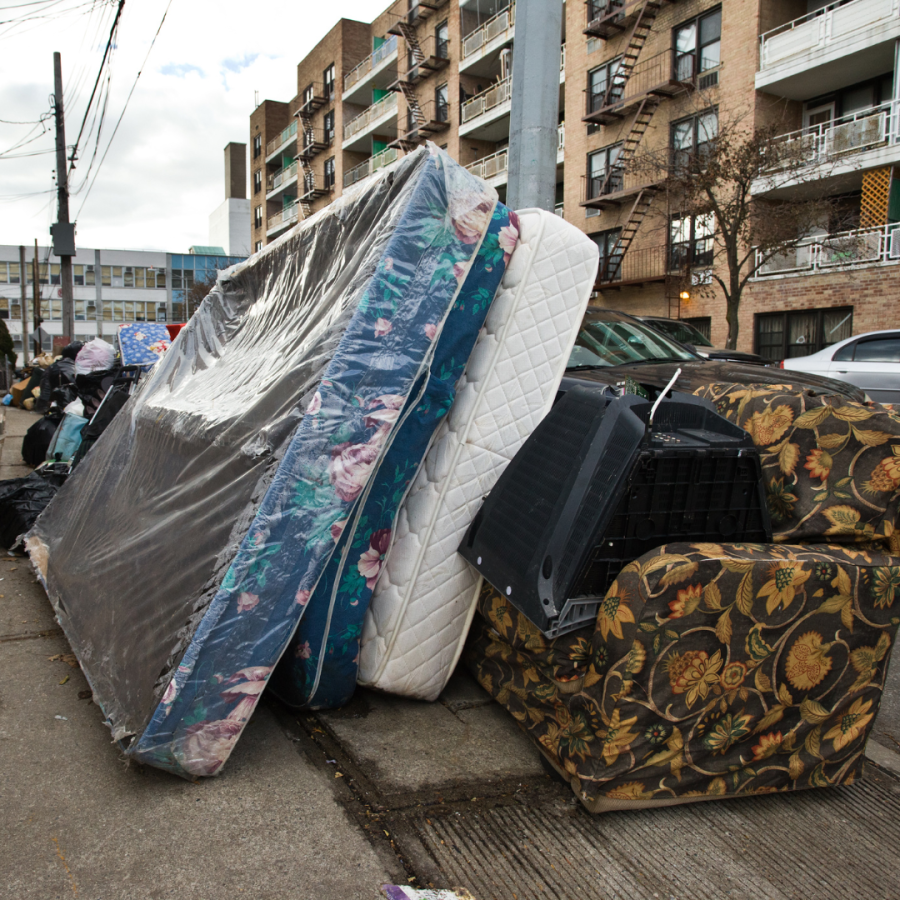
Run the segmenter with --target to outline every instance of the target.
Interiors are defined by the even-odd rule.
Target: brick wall
[[[266,180],[267,168],[265,162],[267,144],[290,123],[289,103],[265,99],[250,116],[250,174],[251,226],[251,250],[255,249],[258,242],[266,243]],[[255,228],[255,209],[262,205],[263,223],[260,229]],[[253,146],[256,135],[261,137],[262,151],[259,157],[254,157]],[[262,189],[258,192],[254,192],[255,174],[258,170],[262,174]]]

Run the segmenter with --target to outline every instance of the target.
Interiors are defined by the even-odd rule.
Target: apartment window
[[[333,100],[335,96],[335,66],[333,62],[324,70],[323,75],[324,93],[327,100]]]
[[[335,184],[335,158],[333,157],[326,160],[324,164],[324,183],[325,189],[329,190],[333,188]]]
[[[436,26],[435,33],[435,56],[440,59],[449,59],[449,30],[448,23],[446,20]]]
[[[673,123],[671,127],[672,166],[678,170],[698,170],[708,158],[714,140],[718,134],[718,112],[714,109]]]
[[[760,314],[755,315],[755,352],[767,360],[775,361],[809,355],[852,336],[853,306],[838,307]]]
[[[312,102],[314,95],[314,85],[310,83],[304,90],[302,94],[302,107],[304,107]]]
[[[60,272],[60,264],[50,264],[50,285],[58,285],[61,283]]]
[[[263,244],[262,241],[256,241],[254,247],[254,252],[259,252],[262,248]]]
[[[624,82],[619,73],[622,58],[618,57],[588,72],[588,112],[595,112],[621,98],[624,86]]]
[[[718,67],[721,62],[721,7],[683,24],[674,30],[675,64],[675,76],[678,81],[689,81],[697,74]]]
[[[685,270],[697,267],[709,267],[713,264],[714,250],[715,216],[713,212],[695,216],[675,216],[670,219],[669,228],[669,270]]]
[[[622,150],[622,143],[617,143],[588,155],[588,192],[587,199],[592,199],[607,193],[614,193],[623,189],[623,176],[622,169],[616,165]]]
[[[435,89],[435,120],[439,122],[445,122],[449,121],[449,103],[448,86],[446,83],[439,86]]]
[[[73,285],[78,286],[95,285],[94,267],[90,265],[86,266],[81,264],[73,265]],[[3,264],[0,264],[1,269]]]
[[[0,284],[20,284],[19,262],[0,262]]]
[[[621,267],[622,254],[617,252],[617,248],[621,234],[621,229],[618,228],[588,235],[588,237],[596,243],[600,252],[600,258],[598,272],[605,282],[613,282],[619,279]]]
[[[254,214],[254,228],[258,229],[258,228],[262,227],[263,218],[262,215],[262,206],[260,205],[255,207]]]
[[[259,158],[262,152],[262,140],[261,135],[255,135],[253,139],[253,155],[254,159]]]
[[[324,139],[326,143],[332,143],[335,137],[335,111],[331,109],[323,118]]]
[[[256,170],[253,175],[253,193],[259,193],[262,188],[262,170]]]

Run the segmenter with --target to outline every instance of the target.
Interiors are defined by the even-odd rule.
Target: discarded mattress
[[[334,529],[350,517],[392,443],[401,410],[428,369],[433,348],[492,220],[497,194],[432,146],[405,157],[392,172],[347,194],[244,263],[227,270],[175,342],[68,480],[27,538],[27,549],[116,740],[131,758],[186,776],[217,774],[239,738],[335,549]]]
[[[451,412],[442,425],[403,504],[363,628],[358,683],[398,694],[428,700],[436,699],[456,665],[470,625],[480,586],[480,577],[456,551],[482,501],[509,462],[552,405],[596,278],[599,249],[580,231],[555,215],[537,210],[519,212],[519,241],[466,369]]]
[[[393,443],[368,484],[350,518],[332,527],[337,546],[314,593],[302,599],[307,610],[272,679],[271,688],[286,704],[300,708],[335,708],[349,701],[356,687],[360,636],[363,620],[388,547],[397,511],[424,457],[436,429],[452,407],[456,384],[463,372],[517,240],[518,228],[515,214],[499,203],[440,333],[434,335],[431,362],[403,408],[392,409],[390,415],[399,418]]]
[[[159,323],[141,323],[137,324],[123,324],[118,327],[117,337],[123,366],[135,365],[146,367],[155,365],[171,344],[171,340],[166,325]]]

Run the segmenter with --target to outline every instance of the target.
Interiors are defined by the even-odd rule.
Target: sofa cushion
[[[878,541],[893,553],[900,553],[900,535],[895,536],[900,506],[900,415],[878,404],[860,404],[836,395],[819,395],[787,385],[710,384],[694,393],[713,402],[721,414],[748,431],[759,448],[775,542],[821,541],[847,543]]]

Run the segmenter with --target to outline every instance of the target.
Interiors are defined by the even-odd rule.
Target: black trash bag
[[[73,468],[77,465],[124,406],[130,395],[130,384],[126,382],[119,382],[110,387],[101,406],[88,424],[83,427],[81,434],[81,442],[72,462]]]
[[[55,405],[64,410],[67,405],[72,402],[79,399],[79,395],[73,382],[72,384],[64,384],[50,393],[50,405]]]
[[[84,346],[84,342],[78,341],[73,341],[61,350],[61,356],[65,359],[70,360],[74,362],[76,360],[78,353]]]
[[[35,409],[39,411],[45,411],[51,404],[54,392],[69,386],[74,386],[75,380],[75,365],[74,358],[62,357],[44,370],[40,386],[40,394],[35,403]],[[67,350],[73,345],[68,345],[63,351]]]
[[[54,435],[62,420],[63,415],[62,411],[53,409],[29,428],[23,439],[21,454],[27,464],[36,467],[46,460],[48,449]]]
[[[65,479],[68,466],[62,468],[47,466],[23,478],[13,479],[0,483],[0,546],[8,550],[12,548],[19,537],[27,532],[52,499]]]

